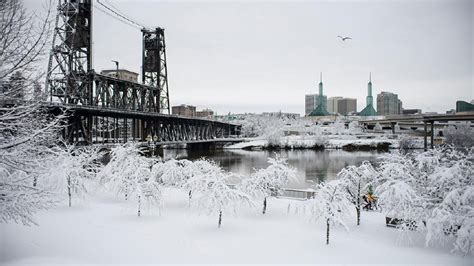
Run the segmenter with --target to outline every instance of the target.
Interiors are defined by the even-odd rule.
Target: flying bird
[[[344,41],[348,39],[353,39],[349,37],[343,37],[339,35],[337,37],[341,38],[342,41]]]

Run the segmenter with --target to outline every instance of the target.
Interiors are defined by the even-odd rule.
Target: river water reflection
[[[373,162],[382,154],[375,152],[348,152],[340,150],[326,150],[322,151],[308,150],[261,151],[229,150],[201,151],[194,151],[181,149],[164,150],[164,156],[165,160],[171,158],[195,160],[205,157],[218,163],[225,170],[234,173],[246,176],[250,175],[255,169],[265,168],[269,165],[267,161],[268,157],[274,157],[277,152],[282,158],[286,158],[288,163],[297,169],[297,181],[290,183],[288,187],[293,188],[306,188],[311,186],[312,184],[333,179],[341,169],[349,165],[359,165],[364,161],[369,161]]]

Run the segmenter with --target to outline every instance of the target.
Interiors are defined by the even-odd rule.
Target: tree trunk
[[[67,182],[68,193],[69,203],[69,207],[71,207],[71,196],[72,198],[71,189],[71,180],[69,176],[68,175]]]
[[[222,227],[221,226],[222,220],[222,212],[220,209],[219,214],[218,228]]]
[[[356,207],[357,221],[357,225],[360,225],[360,216],[361,210],[360,212],[360,207]]]
[[[327,227],[326,242],[327,246],[329,244],[329,240],[330,228],[329,219],[327,219],[327,224],[326,222]]]
[[[357,221],[357,225],[360,225],[360,213],[361,201],[360,197],[361,193],[361,184],[359,179],[358,186],[357,196],[356,205]]]
[[[138,199],[138,215],[140,218],[141,210],[141,197],[139,194]]]
[[[192,206],[191,205],[192,194],[192,190],[189,190],[188,197],[188,207]]]
[[[263,209],[262,213],[265,214],[266,212],[267,203],[267,199],[265,196],[263,204]]]

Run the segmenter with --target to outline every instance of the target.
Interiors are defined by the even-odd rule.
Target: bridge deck
[[[422,123],[429,122],[427,123],[435,122],[439,122],[462,121],[474,121],[474,113],[462,113],[464,114],[444,115],[425,115],[403,116],[399,116],[387,117],[383,119],[365,120],[361,120],[360,123],[368,124],[383,123]]]
[[[196,121],[199,122],[211,122],[215,124],[235,126],[239,126],[239,124],[225,122],[217,120],[209,119],[205,118],[189,117],[174,115],[163,114],[154,112],[150,112],[127,110],[120,109],[116,108],[96,106],[90,106],[70,104],[43,102],[42,105],[49,108],[63,108],[77,112],[83,114],[99,115],[100,116],[116,117],[137,118],[137,119],[146,118],[156,118],[164,120],[170,120],[190,122]]]

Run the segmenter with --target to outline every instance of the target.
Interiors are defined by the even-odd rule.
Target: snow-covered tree
[[[284,136],[284,134],[282,128],[274,127],[272,127],[267,129],[263,136],[267,142],[266,146],[269,147],[279,147],[284,146],[286,145],[282,145],[282,139]]]
[[[190,188],[197,196],[197,205],[199,209],[204,211],[209,215],[216,213],[218,213],[218,226],[220,229],[222,222],[222,216],[224,211],[234,212],[235,213],[238,208],[244,204],[251,205],[251,198],[243,192],[229,186],[228,183],[231,174],[225,172],[213,162],[205,160],[199,160],[197,163],[197,169],[206,169],[192,176],[187,182],[186,187]]]
[[[274,132],[282,129],[286,122],[286,118],[282,117],[274,116],[252,115],[248,115],[241,121],[242,125],[242,136],[247,137],[255,137],[268,135],[269,133]]]
[[[419,188],[419,176],[413,170],[416,168],[412,159],[400,153],[396,152],[385,157],[378,169],[379,175],[376,184],[375,193],[378,197],[379,203],[386,211],[388,217],[400,219],[407,222],[399,225],[403,228],[407,225],[410,229],[414,229],[414,226],[422,224],[425,213],[423,206],[424,198],[417,191]]]
[[[268,158],[269,166],[266,168],[257,170],[249,177],[243,179],[239,185],[239,189],[252,196],[259,199],[263,199],[263,208],[262,213],[265,214],[267,207],[267,198],[271,196],[276,196],[282,194],[282,188],[291,181],[296,179],[296,171],[293,167],[289,166],[285,159],[281,158],[278,154],[275,154],[275,158]]]
[[[132,144],[122,146],[118,146],[112,149],[111,154],[111,160],[98,174],[101,181],[107,189],[114,192],[118,195],[137,207],[138,216],[140,216],[143,205],[143,201],[149,209],[155,208],[159,211],[163,208],[162,199],[162,194],[160,186],[152,172],[152,162],[147,158],[139,154],[138,149]]]
[[[0,66],[0,173],[0,195],[1,221],[6,222],[11,220],[25,224],[35,224],[33,214],[38,210],[50,207],[54,202],[52,191],[38,178],[47,170],[45,166],[55,155],[49,152],[56,145],[58,129],[60,129],[60,118],[50,116],[34,101],[25,102],[25,100],[33,100],[30,94],[33,90],[33,85],[43,80],[37,63],[42,63],[50,23],[49,8],[44,18],[38,18],[27,12],[19,0],[0,1]]]
[[[152,170],[153,175],[157,178],[159,183],[161,183],[165,186],[171,187],[182,188],[186,182],[192,175],[192,162],[186,159],[180,160],[171,159],[163,163],[158,163],[153,165]]]
[[[338,178],[341,182],[341,185],[344,190],[349,201],[355,206],[357,217],[357,225],[360,225],[360,216],[362,207],[362,203],[361,199],[363,190],[364,192],[372,182],[377,176],[377,172],[369,161],[365,161],[359,166],[348,166],[341,170],[338,174]]]
[[[30,177],[25,171],[13,170],[9,170],[1,166],[0,171],[0,222],[7,222],[12,221],[26,225],[37,224],[34,219],[33,215],[37,211],[50,208],[56,204],[56,199],[54,194],[50,190],[42,188],[41,186],[34,186],[31,184]]]
[[[85,147],[81,148],[64,144],[64,148],[54,151],[54,156],[47,166],[48,170],[43,173],[40,177],[52,190],[64,195],[67,193],[69,207],[71,207],[73,195],[74,196],[81,200],[88,191],[88,185],[91,185],[96,179],[96,174],[100,168],[99,157],[100,155],[96,149],[92,147]]]
[[[453,148],[448,146],[419,153],[408,153],[404,155],[397,153],[391,153],[385,157],[378,170],[380,174],[376,184],[376,193],[379,197],[380,202],[388,212],[388,216],[399,220],[401,228],[427,232],[426,239],[426,245],[438,243],[448,235],[453,235],[457,239],[453,251],[465,254],[472,253],[472,222],[474,215],[472,198],[474,187],[472,176],[474,176],[474,154],[473,149],[466,150]]]
[[[346,131],[345,123],[343,121],[339,120],[336,120],[331,126],[331,133],[335,135],[342,135],[346,134],[347,129]]]
[[[348,133],[351,134],[359,134],[363,132],[363,130],[361,126],[358,121],[351,121],[348,126]]]
[[[351,204],[347,199],[343,186],[339,180],[334,180],[327,183],[322,183],[318,185],[318,190],[314,199],[309,200],[308,203],[311,207],[311,214],[314,220],[321,219],[326,222],[326,244],[329,244],[330,234],[330,226],[343,226],[347,231],[347,228],[345,220],[350,216]]]
[[[473,147],[474,145],[474,129],[470,124],[459,124],[455,126],[450,126],[446,127],[443,131],[443,134],[445,138],[445,142],[448,144],[453,145],[459,147]]]
[[[416,143],[416,139],[415,138],[408,135],[401,135],[399,139],[399,147],[402,151],[403,150],[413,149],[417,147]]]

